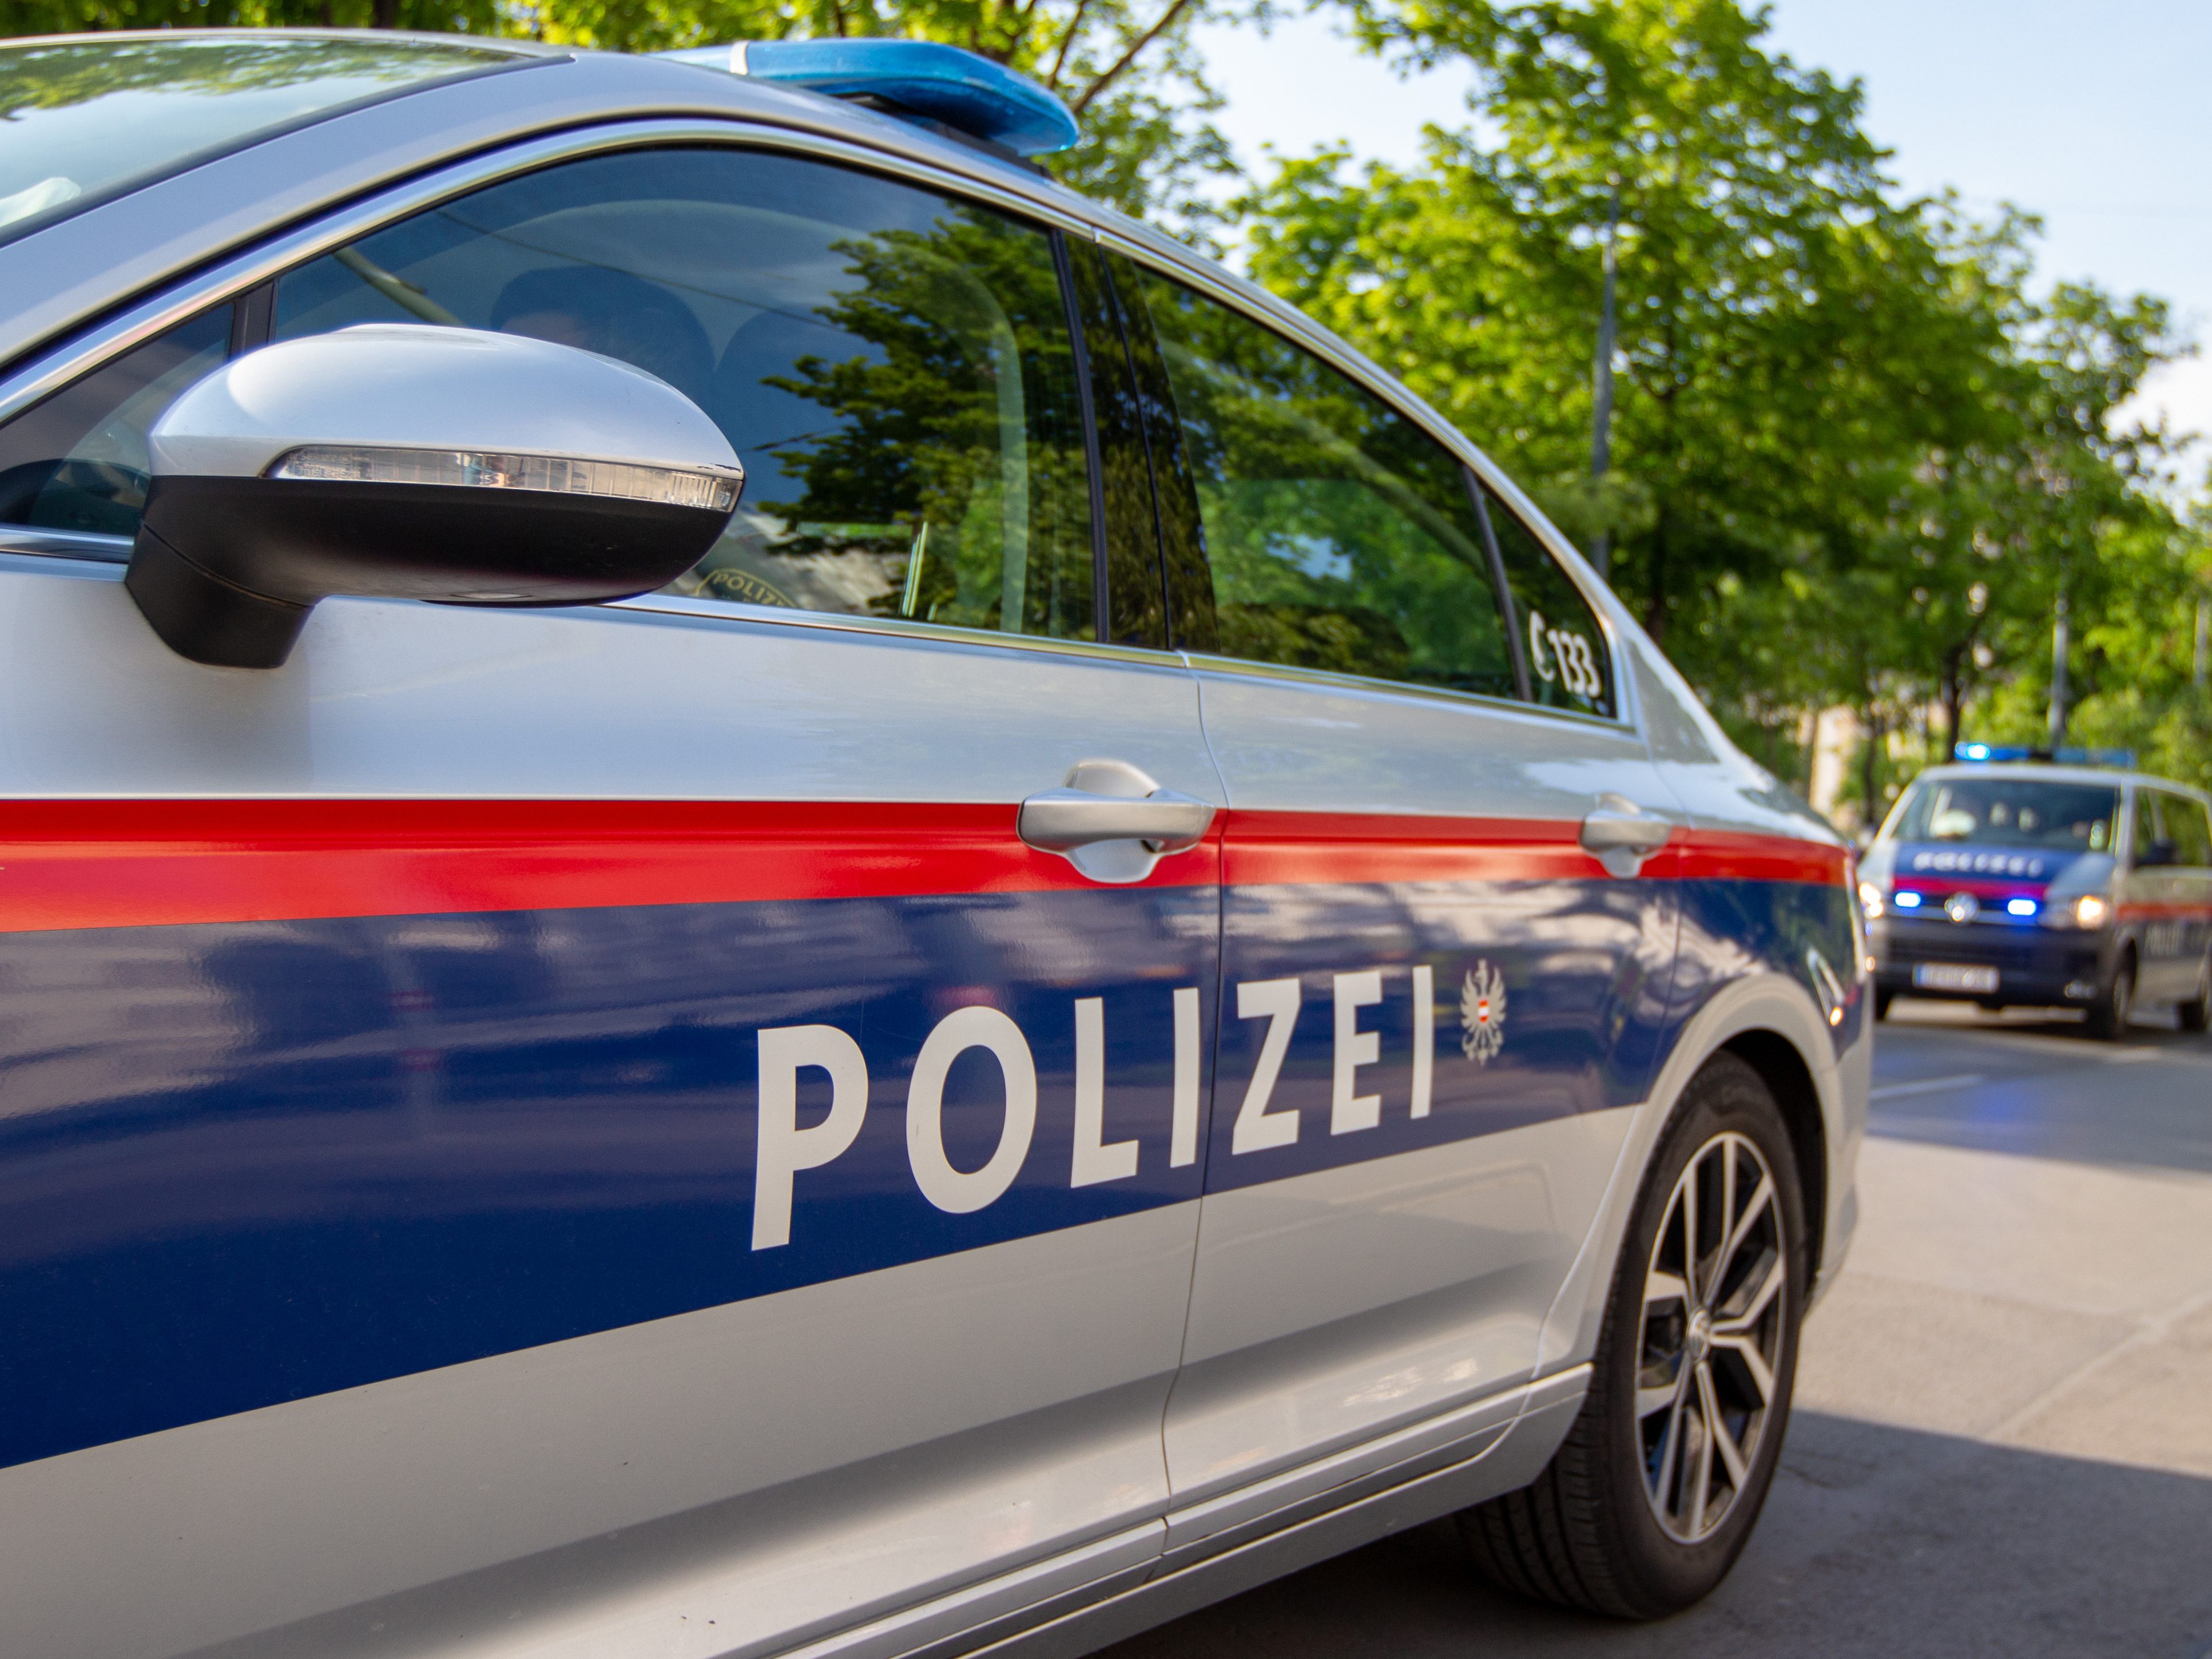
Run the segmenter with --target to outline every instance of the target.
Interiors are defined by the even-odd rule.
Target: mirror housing
[[[334,596],[402,598],[465,605],[542,606],[597,603],[656,590],[696,562],[721,533],[742,490],[743,470],[720,429],[681,392],[651,374],[608,357],[526,337],[427,325],[368,325],[265,347],[230,362],[184,392],[149,431],[153,476],[125,585],[153,629],[179,654],[210,665],[261,669],[283,664],[316,602]]]

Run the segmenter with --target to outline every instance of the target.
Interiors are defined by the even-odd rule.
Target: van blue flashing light
[[[2039,906],[2036,900],[2029,897],[2014,897],[2008,900],[2006,907],[2008,914],[2014,917],[2031,918],[2038,915]]]
[[[933,42],[878,38],[761,41],[672,51],[656,55],[842,98],[872,97],[1027,158],[1065,150],[1080,142],[1081,130],[1066,106],[1039,83],[965,49]]]
[[[2067,747],[2054,750],[2023,745],[1993,745],[1981,742],[1954,744],[1954,757],[1956,761],[1972,763],[2038,762],[2062,764],[2134,769],[2136,760],[2136,751],[2128,749]]]
[[[1918,892],[1907,890],[1896,892],[1892,897],[1894,907],[1902,909],[1914,909],[1921,907],[1923,896]]]

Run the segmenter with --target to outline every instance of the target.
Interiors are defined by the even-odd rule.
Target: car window
[[[1895,837],[1899,842],[1948,842],[2075,852],[2110,852],[2114,847],[2120,794],[2118,788],[2032,778],[1992,776],[1928,780],[1915,785],[1899,813]]]
[[[1115,642],[1165,647],[1167,640],[1158,520],[1146,430],[1142,394],[1128,352],[1127,322],[1103,252],[1092,243],[1072,240],[1066,244],[1094,411],[1105,536],[1109,624],[1104,636]]]
[[[58,530],[129,536],[136,532],[149,480],[146,432],[170,401],[225,360],[232,341],[232,307],[226,304],[183,323],[76,380],[0,428],[0,523]]]
[[[1511,653],[1479,525],[1459,463],[1411,422],[1316,358],[1267,329],[1165,278],[1146,272],[1142,285],[1178,410],[1199,502],[1223,654],[1511,697],[1516,690]]]
[[[2142,790],[2142,801],[2155,801],[2159,813],[2159,839],[2172,842],[2176,865],[2206,865],[2212,862],[2212,844],[2205,836],[2205,809],[2185,794],[2176,794],[2171,790]],[[2142,836],[2142,830],[2136,830],[2136,836]]]
[[[1102,248],[1098,259],[1108,273],[1132,373],[1140,429],[1152,474],[1157,531],[1165,587],[1169,643],[1176,649],[1213,654],[1221,649],[1212,578],[1206,557],[1202,516],[1184,444],[1183,433],[1161,342],[1144,295],[1145,280],[1141,269],[1126,257]]]
[[[2212,866],[2212,834],[2208,833],[2206,812],[2203,805],[2193,799],[2168,792],[2158,792],[2160,815],[2166,838],[2173,843],[2177,864],[2192,867]]]
[[[2134,826],[2131,857],[2138,861],[2143,860],[2166,837],[2159,819],[2156,793],[2146,788],[2138,788],[2135,794],[2133,819]]]
[[[1610,718],[1617,710],[1613,659],[1597,617],[1579,588],[1522,519],[1495,494],[1484,488],[1480,495],[1511,598],[1532,699],[1543,706]]]
[[[276,297],[276,336],[287,338],[370,321],[428,320],[532,335],[614,356],[658,375],[696,400],[721,425],[747,471],[744,496],[724,538],[674,588],[700,597],[1065,637],[1093,634],[1091,506],[1073,345],[1058,267],[1047,232],[980,206],[829,164],[769,154],[718,149],[640,151],[574,161],[486,189],[368,236],[283,277]]]

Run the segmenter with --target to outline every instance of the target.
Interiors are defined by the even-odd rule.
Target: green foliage
[[[1073,356],[1054,260],[1044,237],[983,210],[949,216],[930,232],[889,231],[838,246],[854,286],[817,313],[825,325],[875,350],[836,362],[802,356],[790,375],[768,383],[808,399],[834,418],[796,449],[790,465],[804,488],[791,513],[801,524],[894,519],[913,525],[915,593],[883,599],[878,608],[954,624],[1065,635],[1068,595],[1089,620],[1092,588],[1089,500]],[[793,546],[800,557],[830,550],[843,533],[813,541],[803,532]],[[1027,596],[1028,615],[1003,616],[1009,593]],[[1006,581],[1008,570],[1026,573],[1027,580]]]
[[[2170,544],[2176,527],[2156,491],[2167,436],[2124,426],[2117,413],[2150,369],[2178,351],[2163,303],[2069,284],[2033,295],[2030,218],[1973,222],[1950,199],[1902,200],[1859,125],[1860,91],[1769,51],[1761,19],[1728,0],[1605,0],[1475,6],[1431,0],[1346,0],[1366,44],[1405,63],[1462,58],[1479,70],[1473,131],[1430,131],[1420,168],[1354,167],[1338,150],[1284,160],[1243,201],[1253,273],[1398,374],[1522,478],[1562,528],[1583,544],[1609,538],[1613,580],[1747,747],[1802,781],[1805,716],[1840,703],[1880,735],[1855,767],[1851,792],[1880,807],[1893,760],[1948,751],[1978,697],[2015,725],[2048,661],[2051,611],[2063,592],[2079,617],[2131,612],[2142,592],[2177,592],[2175,572],[2116,550]],[[2078,638],[2075,680],[2084,722],[2121,726],[2120,684],[2144,701],[2130,728],[2185,733],[2142,656],[2154,629]],[[1607,226],[1617,221],[1618,325],[1610,472],[1591,478],[1592,380]]]

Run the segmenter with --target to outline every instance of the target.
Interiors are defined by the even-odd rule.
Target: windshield
[[[416,40],[179,33],[157,39],[70,40],[0,46],[0,241],[25,234],[121,191],[346,106],[437,80],[528,60],[508,50]]]
[[[2107,852],[2113,846],[2119,793],[2118,787],[2027,778],[1992,777],[1933,780],[1917,784],[1901,811],[1895,836],[1899,842],[1971,842],[1983,845],[2079,852]]]

